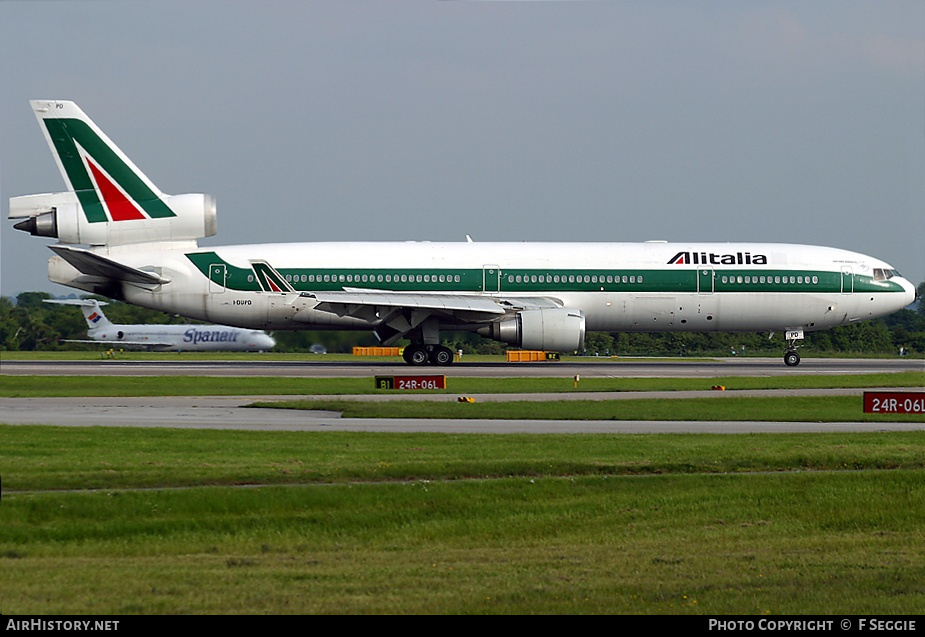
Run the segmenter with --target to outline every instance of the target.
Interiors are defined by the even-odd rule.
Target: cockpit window
[[[874,271],[874,277],[873,277],[875,281],[883,281],[888,280],[894,277],[901,277],[901,274],[897,270],[893,269],[887,269],[875,268]]]

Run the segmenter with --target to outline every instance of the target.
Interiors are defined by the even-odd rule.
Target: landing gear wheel
[[[784,358],[785,365],[792,367],[799,365],[801,359],[797,351],[791,350],[785,353]]]
[[[422,365],[428,362],[429,356],[425,346],[418,344],[413,344],[404,348],[403,357],[406,363],[413,365]]]
[[[434,346],[430,354],[430,360],[431,364],[441,366],[449,365],[453,363],[453,351],[444,346],[439,345]]]

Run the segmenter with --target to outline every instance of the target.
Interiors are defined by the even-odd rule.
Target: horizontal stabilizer
[[[51,212],[59,207],[78,204],[78,199],[76,193],[71,192],[49,193],[10,197],[8,219],[25,219]]]
[[[160,348],[176,347],[178,345],[174,342],[138,341],[114,340],[89,340],[67,339],[62,339],[62,342],[77,343],[105,345],[119,345],[129,347]]]
[[[48,303],[86,307],[93,307],[97,306],[108,305],[108,302],[103,301],[99,301],[95,299],[43,299],[43,302]]]
[[[154,285],[168,283],[170,280],[150,272],[136,269],[87,250],[59,245],[50,245],[49,248],[83,274],[99,277],[106,279],[132,283]]]

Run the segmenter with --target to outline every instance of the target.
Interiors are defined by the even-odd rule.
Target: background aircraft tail
[[[101,306],[107,304],[106,302],[101,302],[95,299],[47,299],[43,302],[66,305],[74,305],[80,307],[85,318],[91,338],[95,330],[106,329],[113,327],[113,325],[107,318],[103,312]]]
[[[36,236],[57,238],[60,243],[110,246],[165,241],[187,241],[214,235],[217,227],[215,199],[203,194],[165,195],[74,102],[57,100],[35,100],[30,103],[67,187],[67,192],[13,197],[10,201],[10,218],[21,219],[14,227]]]

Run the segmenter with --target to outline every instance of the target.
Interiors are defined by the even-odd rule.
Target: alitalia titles
[[[768,262],[767,256],[762,254],[753,254],[749,252],[739,252],[732,254],[722,254],[714,253],[681,251],[668,260],[667,264],[676,265],[766,265]]]

